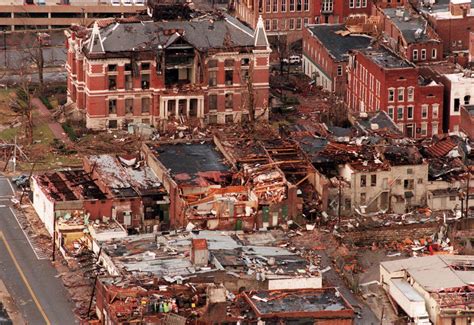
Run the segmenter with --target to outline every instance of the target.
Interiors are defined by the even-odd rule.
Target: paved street
[[[368,306],[362,299],[356,296],[347,286],[342,279],[340,275],[338,275],[332,266],[331,261],[326,252],[322,250],[318,250],[317,252],[321,257],[322,266],[323,265],[331,266],[331,269],[323,274],[324,280],[328,282],[330,285],[338,288],[344,298],[353,306],[360,306],[361,318],[355,318],[355,324],[360,325],[375,325],[380,324],[380,320],[377,317]]]
[[[0,252],[0,275],[23,315],[28,324],[56,324],[60,325],[75,324],[72,303],[68,301],[68,295],[62,283],[50,261],[38,259],[18,223],[13,212],[9,206],[9,199],[12,194],[12,189],[6,178],[0,176]]]

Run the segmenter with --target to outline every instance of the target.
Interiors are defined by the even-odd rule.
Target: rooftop
[[[135,157],[117,156],[104,154],[102,155],[93,155],[88,157],[89,162],[91,169],[99,174],[101,178],[111,189],[114,194],[126,197],[132,197],[138,194],[144,195],[151,194],[165,193],[163,186],[150,167],[146,166]]]
[[[58,171],[34,176],[38,183],[38,184],[43,190],[52,200],[57,201],[93,200],[101,200],[106,199],[106,195],[99,188],[92,178],[90,174],[81,169],[82,170]]]
[[[320,25],[311,25],[307,27],[311,32],[324,46],[335,59],[337,61],[342,61],[347,60],[349,50],[368,48],[373,38],[363,35],[357,35],[345,34],[350,32],[341,24],[322,24]]]
[[[226,163],[224,156],[219,152],[211,142],[205,142],[203,143],[194,143],[188,144],[184,143],[151,145],[151,148],[157,158],[171,174],[176,182],[182,184],[206,185],[210,183],[219,184],[229,174],[230,170]]]
[[[323,289],[302,290],[294,291],[290,290],[278,291],[255,291],[248,293],[244,293],[247,300],[257,316],[264,317],[284,317],[291,314],[294,317],[308,317],[329,316],[331,313],[337,315],[346,310],[348,318],[353,316],[353,310],[350,304],[344,299],[336,288],[325,288]]]
[[[376,49],[370,49],[360,50],[365,56],[379,66],[385,68],[392,69],[407,68],[411,68],[415,67],[412,64],[398,56],[392,52],[382,47]]]
[[[429,292],[434,292],[441,291],[448,289],[460,288],[474,284],[474,255],[434,255],[432,256],[415,257],[393,261],[382,262],[380,265],[390,273],[396,272],[404,270],[422,287]]]
[[[278,232],[274,237],[270,232],[263,236],[259,233],[249,234],[237,232],[193,231],[158,236],[154,234],[146,234],[126,237],[119,240],[105,241],[101,243],[103,253],[108,255],[112,260],[118,273],[126,274],[130,272],[137,273],[147,272],[159,276],[166,276],[168,280],[177,276],[185,278],[194,274],[224,269],[229,272],[238,273],[242,275],[249,274],[256,274],[264,266],[267,277],[296,277],[319,276],[319,269],[311,265],[303,258],[297,254],[276,245],[280,242]],[[193,241],[205,242],[210,253],[215,259],[210,259],[216,265],[205,268],[196,267],[191,262],[189,255]]]
[[[200,20],[197,19],[177,21],[144,21],[126,22],[117,20],[100,29],[100,37],[90,37],[87,42],[94,41],[91,52],[104,53],[116,52],[145,51],[155,51],[159,48],[166,48],[180,38],[200,51],[206,51],[210,49],[219,49],[235,47],[253,47],[254,43],[254,38],[253,31],[231,16],[225,15],[219,18],[211,17]],[[88,50],[90,45],[86,43]],[[102,40],[102,45],[101,47],[100,40]]]
[[[432,39],[427,35],[426,30],[427,26],[427,22],[422,16],[413,13],[407,10],[400,9],[394,8],[387,8],[383,10],[383,11],[386,16],[390,18],[397,28],[399,29],[407,43],[413,43],[424,42]]]

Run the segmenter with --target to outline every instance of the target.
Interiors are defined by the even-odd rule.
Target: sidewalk
[[[32,103],[38,110],[38,111],[42,118],[43,118],[47,121],[48,125],[52,132],[55,137],[56,138],[62,141],[68,146],[72,146],[73,144],[66,133],[64,131],[61,125],[57,122],[52,119],[51,114],[51,113],[47,108],[41,101],[39,98],[34,98],[32,99]]]
[[[10,318],[15,325],[24,325],[26,324],[24,320],[13,299],[9,293],[3,281],[1,279],[0,281],[0,302],[2,302]]]

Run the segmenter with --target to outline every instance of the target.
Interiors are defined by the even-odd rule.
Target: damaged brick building
[[[444,85],[433,80],[429,76],[424,76],[422,71],[412,63],[406,60],[384,47],[352,51],[348,66],[348,79],[346,103],[351,111],[363,113],[383,110],[390,116],[406,136],[414,138],[428,137],[442,133],[443,127],[443,99]]]
[[[155,14],[153,20],[146,16],[121,19],[107,19],[96,21],[91,29],[75,26],[66,32],[68,53],[66,66],[68,74],[68,99],[84,112],[87,127],[91,129],[118,129],[133,123],[142,123],[165,129],[167,121],[194,119],[209,123],[228,123],[255,118],[268,118],[269,58],[270,50],[262,20],[257,24],[255,32],[230,16],[218,13],[208,16],[186,11],[187,16],[183,18],[161,18]]]

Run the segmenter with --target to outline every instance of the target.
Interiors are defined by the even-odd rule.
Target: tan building
[[[470,255],[459,256],[451,255],[434,255],[384,262],[380,263],[380,283],[390,296],[395,306],[405,312],[415,324],[454,325],[471,325],[474,318],[474,294],[471,289],[474,282],[474,256]]]
[[[119,17],[124,17],[133,16],[139,12],[146,11],[145,0],[99,0],[95,1],[87,0],[62,0],[58,1],[48,0],[0,0],[0,30],[12,31],[17,30],[28,30],[60,28],[68,28],[71,24],[88,25],[98,18]]]

